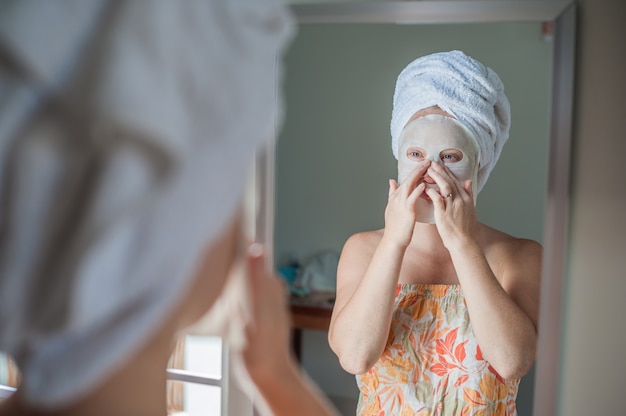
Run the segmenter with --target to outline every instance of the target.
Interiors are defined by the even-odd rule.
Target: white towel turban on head
[[[390,127],[392,139],[392,149],[394,156],[398,158],[399,139],[403,129],[411,118],[417,111],[436,105],[453,116],[473,133],[478,143],[481,153],[477,187],[478,192],[482,189],[486,182],[501,153],[504,143],[508,140],[510,124],[510,106],[500,79],[494,71],[460,51],[451,51],[426,55],[415,60],[403,69],[397,79],[393,100],[393,107]]]
[[[6,0],[0,7],[0,152],[0,350],[14,357],[24,377],[20,388],[23,398],[34,406],[51,407],[71,403],[88,393],[143,345],[169,315],[192,280],[197,265],[207,245],[213,242],[237,211],[254,153],[270,138],[280,113],[276,101],[277,59],[293,34],[293,18],[279,0],[184,0],[117,1],[101,0]]]

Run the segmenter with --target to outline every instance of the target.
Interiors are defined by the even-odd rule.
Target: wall
[[[415,57],[436,51],[460,49],[495,69],[502,78],[512,105],[511,137],[490,180],[478,199],[478,213],[482,221],[517,236],[541,240],[545,186],[549,99],[552,45],[542,39],[539,24],[492,24],[484,25],[404,26],[391,25],[333,26],[303,26],[286,59],[286,119],[277,146],[276,221],[275,253],[279,263],[288,253],[304,261],[318,252],[328,249],[340,251],[345,240],[354,232],[382,227],[389,178],[396,177],[396,162],[390,151],[389,121],[395,78],[402,68]],[[324,332],[306,331],[303,340],[303,366],[326,393],[342,398],[355,398],[357,394],[354,378],[341,370],[336,358],[329,349]],[[529,415],[532,398],[532,373],[522,384],[519,397],[520,416]]]
[[[624,163],[626,152],[626,46],[626,4],[621,0],[580,0],[574,135],[575,142],[573,164],[569,271],[567,277],[563,346],[563,364],[559,414],[563,416],[610,415],[625,415],[624,376],[626,372],[626,321],[624,317],[624,298],[626,291],[626,171]]]

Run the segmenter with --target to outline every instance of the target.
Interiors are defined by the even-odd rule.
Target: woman
[[[397,78],[391,126],[393,151],[398,161],[398,182],[391,179],[383,229],[358,233],[350,237],[343,248],[338,269],[337,296],[330,327],[329,342],[344,368],[357,376],[360,394],[357,414],[362,415],[444,415],[475,414],[514,415],[519,378],[528,372],[534,362],[536,349],[541,247],[537,242],[513,237],[477,221],[475,209],[476,196],[484,185],[508,137],[509,107],[500,79],[493,71],[458,50],[425,56],[410,63]]]
[[[240,353],[248,373],[271,412],[277,415],[327,415],[333,411],[300,373],[289,352],[288,314],[283,286],[263,267],[263,252],[255,245],[249,246],[240,229],[240,208],[244,186],[254,154],[262,148],[276,120],[276,59],[285,48],[293,26],[289,14],[279,1],[226,2],[201,0],[181,2],[92,0],[88,1],[6,2],[0,15],[0,84],[2,88],[0,126],[0,349],[14,358],[22,376],[17,392],[0,405],[1,416],[49,415],[62,416],[150,416],[166,414],[166,367],[175,339],[214,305],[230,272],[240,260],[244,262],[250,287],[251,319],[245,322],[247,345]]]

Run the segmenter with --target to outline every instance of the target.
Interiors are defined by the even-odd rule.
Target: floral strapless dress
[[[357,376],[360,395],[356,414],[362,416],[413,416],[417,415],[484,416],[517,416],[515,401],[520,379],[504,381],[483,357],[472,330],[460,285],[399,284],[396,291],[394,314],[386,347],[379,361],[367,373]]]

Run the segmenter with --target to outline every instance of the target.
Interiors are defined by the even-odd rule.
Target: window
[[[223,361],[228,356],[222,352],[222,340],[218,337],[185,335],[179,339],[175,347],[168,366],[168,415],[177,416],[222,416],[223,403],[228,397],[227,377],[223,377],[222,369],[229,365]]]
[[[15,390],[19,383],[19,372],[16,366],[9,356],[0,353],[0,400],[9,397]]]

